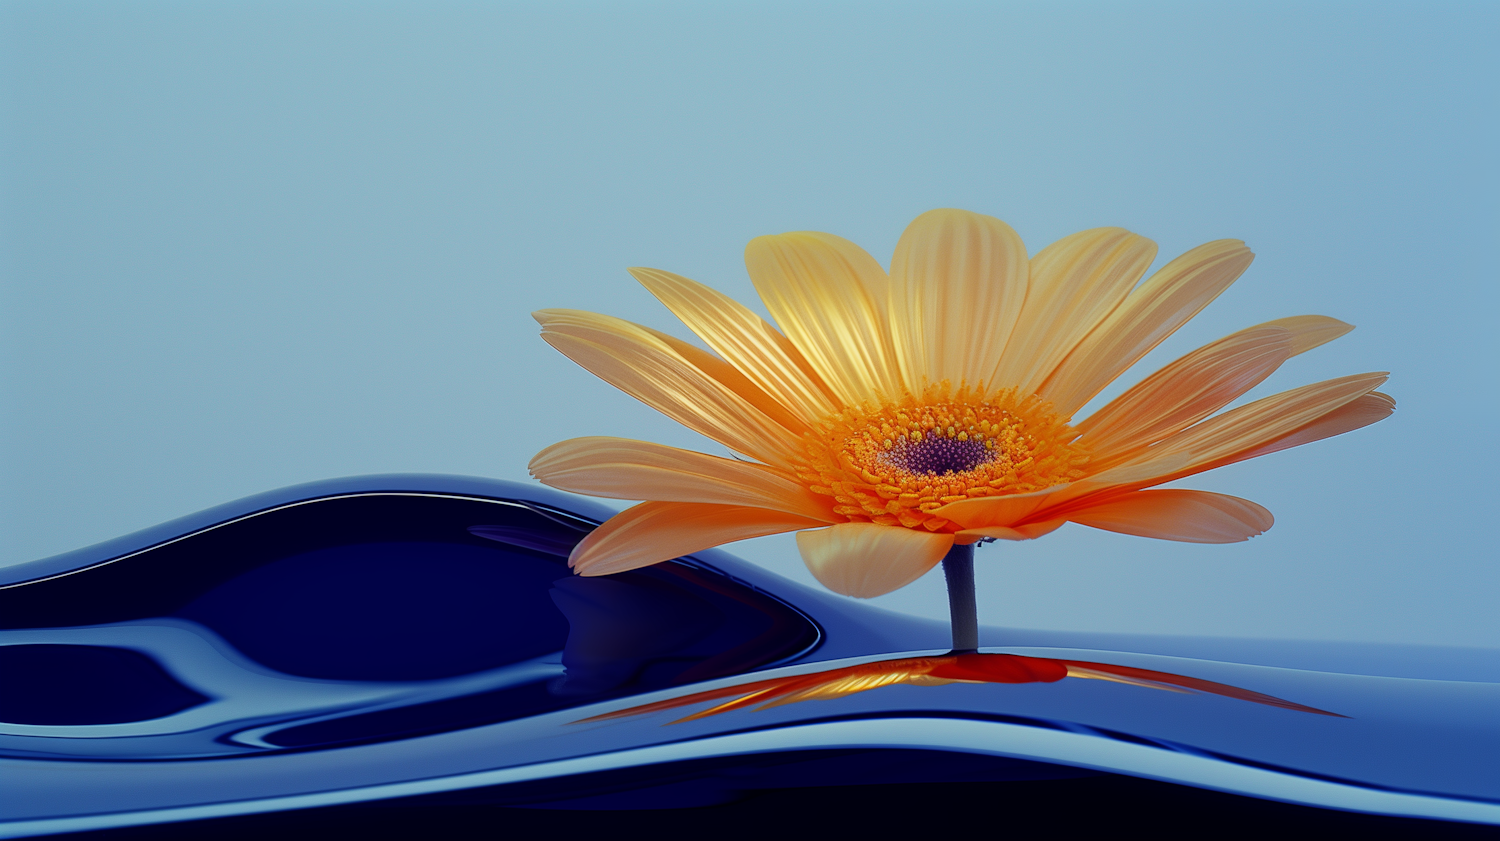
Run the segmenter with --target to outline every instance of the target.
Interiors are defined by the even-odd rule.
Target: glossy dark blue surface
[[[406,798],[471,796],[495,804],[582,809],[653,808],[721,803],[753,790],[810,786],[1060,779],[1103,770],[1291,802],[1385,814],[1500,824],[1500,657],[1481,651],[1063,634],[984,628],[980,655],[947,656],[945,627],[798,586],[717,551],[607,578],[576,578],[566,569],[565,554],[605,512],[538,488],[450,477],[364,477],[290,489],[221,508],[97,548],[10,569],[0,595],[0,725],[0,835],[61,832]],[[708,761],[714,773],[672,771]]]
[[[208,702],[210,698],[181,684],[150,656],[128,648],[95,645],[21,644],[0,647],[0,675],[4,675],[7,688],[0,692],[0,722],[37,725],[78,725],[126,723],[165,717]]]

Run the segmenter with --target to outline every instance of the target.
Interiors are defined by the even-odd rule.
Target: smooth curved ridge
[[[0,825],[0,838],[63,833],[348,804],[453,791],[678,761],[751,753],[854,747],[932,749],[1002,756],[1119,773],[1291,803],[1383,815],[1500,824],[1500,803],[1391,791],[1298,776],[1197,755],[1076,733],[1011,724],[942,718],[901,718],[898,722],[878,718],[787,726],[773,730],[731,734],[503,769],[333,791],[112,814],[19,821]]]

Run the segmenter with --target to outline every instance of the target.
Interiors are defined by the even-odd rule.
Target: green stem
[[[973,569],[974,544],[960,545],[955,544],[948,552],[942,563],[948,591],[954,652],[959,654],[978,650],[978,634],[977,611]]]

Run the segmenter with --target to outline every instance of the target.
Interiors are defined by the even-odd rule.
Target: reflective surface
[[[0,589],[0,668],[13,677],[0,691],[0,756],[114,759],[184,759],[365,743],[493,724],[617,697],[744,672],[805,653],[819,641],[818,626],[796,609],[699,563],[677,562],[606,578],[578,578],[567,571],[566,554],[591,524],[536,504],[417,493],[363,493],[272,508],[87,571]]]
[[[143,535],[14,570],[0,597],[0,834],[26,835],[415,796],[482,792],[487,802],[572,804],[577,808],[661,807],[721,802],[731,789],[955,780],[1047,779],[1104,770],[1342,809],[1500,824],[1500,691],[1493,653],[1361,649],[1275,643],[1101,638],[986,629],[981,654],[947,655],[944,627],[809,590],[715,552],[609,578],[577,578],[566,570],[565,554],[601,514],[535,488],[439,477],[372,477],[292,489],[214,510]],[[648,769],[680,766],[687,761],[734,768],[732,785],[665,783]],[[633,775],[603,796],[582,781],[614,773]]]

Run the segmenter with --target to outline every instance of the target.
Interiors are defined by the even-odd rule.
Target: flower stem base
[[[978,634],[977,611],[973,567],[974,544],[960,545],[955,544],[948,552],[942,562],[948,592],[954,653],[965,653],[978,651]]]

